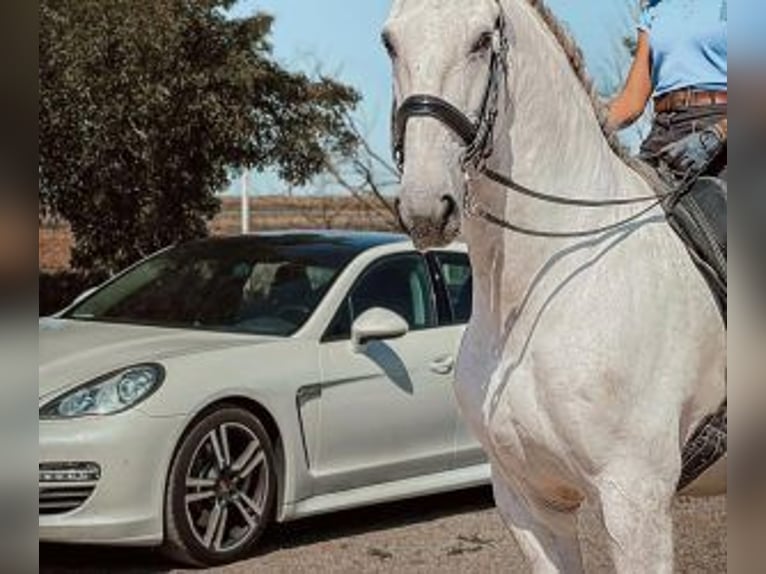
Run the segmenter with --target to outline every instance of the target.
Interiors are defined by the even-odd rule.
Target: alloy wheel
[[[219,425],[205,435],[192,456],[186,474],[185,508],[187,519],[192,531],[200,544],[212,552],[229,552],[246,543],[263,519],[269,488],[267,461],[259,440],[253,431],[240,423],[226,422]]]

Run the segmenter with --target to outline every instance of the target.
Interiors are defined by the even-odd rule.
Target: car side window
[[[421,255],[414,253],[389,257],[371,264],[363,273],[339,308],[325,335],[324,340],[336,340],[349,338],[353,321],[370,308],[379,307],[393,311],[406,320],[411,330],[427,329],[436,325],[436,321],[430,276],[425,260]]]
[[[451,252],[436,252],[434,255],[439,267],[451,309],[451,324],[463,324],[469,321],[472,308],[472,277],[470,263],[467,254]]]

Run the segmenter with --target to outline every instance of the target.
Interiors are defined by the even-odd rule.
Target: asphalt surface
[[[230,574],[246,572],[292,574],[391,572],[396,573],[523,573],[528,571],[518,549],[494,509],[490,489],[482,488],[344,512],[275,526],[267,532],[257,553],[251,559],[224,567],[202,571]],[[708,499],[679,499],[674,506],[676,553],[676,572],[698,574],[726,573],[726,502],[724,497]],[[41,545],[39,571],[48,574],[142,573],[184,572],[155,553],[147,550]],[[610,572],[611,568],[600,528],[592,512],[586,511],[581,519],[581,542],[588,572]]]

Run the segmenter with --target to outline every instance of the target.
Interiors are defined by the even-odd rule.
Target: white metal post
[[[246,170],[242,174],[241,195],[241,230],[242,234],[247,234],[250,230],[250,208],[248,182],[248,171]]]

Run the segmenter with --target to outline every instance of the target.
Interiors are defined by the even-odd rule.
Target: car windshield
[[[285,336],[292,334],[305,323],[342,269],[355,256],[355,251],[344,245],[330,242],[317,242],[305,237],[297,237],[294,241],[252,238],[232,240],[202,241],[173,248],[144,261],[107,284],[64,314],[69,319],[137,324]]]

